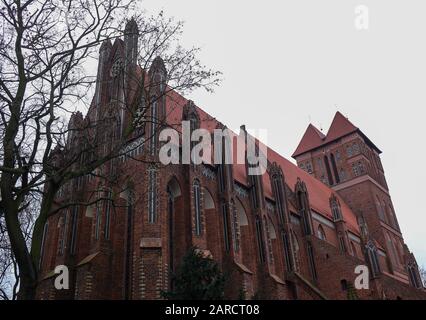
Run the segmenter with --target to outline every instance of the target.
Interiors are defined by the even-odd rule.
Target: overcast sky
[[[211,1],[191,0],[142,0],[141,5],[154,14],[163,8],[167,15],[186,21],[183,43],[202,47],[201,61],[224,72],[224,81],[214,94],[196,92],[190,96],[196,104],[232,128],[245,124],[249,128],[268,128],[268,144],[289,159],[309,122],[326,130],[338,109],[366,134],[383,151],[382,158],[393,201],[405,241],[416,255],[419,265],[426,265],[426,214],[424,207],[426,173],[422,165],[426,157],[424,146],[425,131],[426,77],[426,0],[367,1],[337,0],[282,0],[278,1],[218,0]],[[369,10],[369,30],[358,30],[355,26],[355,8],[359,5],[367,5]]]

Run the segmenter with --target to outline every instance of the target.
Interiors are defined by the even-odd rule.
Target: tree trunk
[[[34,300],[36,297],[37,280],[35,279],[30,279],[32,278],[27,276],[23,277],[21,273],[20,280],[20,284],[19,291],[17,296],[19,301],[20,300]]]

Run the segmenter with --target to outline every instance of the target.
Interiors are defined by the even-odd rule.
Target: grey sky
[[[382,159],[394,204],[405,240],[415,254],[420,265],[426,265],[425,231],[426,213],[423,208],[426,174],[421,165],[426,156],[424,148],[426,67],[426,2],[422,0],[369,1],[337,0],[307,0],[277,1],[219,0],[211,1],[189,0],[172,1],[158,0],[145,0],[140,2],[150,13],[163,9],[166,14],[186,21],[184,45],[202,46],[201,62],[224,72],[224,81],[213,95],[196,91],[191,97],[195,103],[232,128],[237,128],[244,123],[250,128],[268,128],[268,144],[289,159],[309,122],[327,130],[335,112],[339,110],[366,133],[383,151]],[[356,5],[368,5],[370,21],[369,30],[359,31],[354,26]]]

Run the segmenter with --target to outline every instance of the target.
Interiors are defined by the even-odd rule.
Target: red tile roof
[[[340,202],[343,216],[349,230],[356,234],[360,234],[356,216],[345,202],[330,188],[270,148],[265,146],[267,153],[267,158],[270,163],[276,162],[282,168],[287,184],[293,189],[296,183],[298,177],[306,184],[309,194],[310,204],[313,210],[327,218],[332,219],[332,214],[329,202],[330,197],[334,193]],[[167,101],[167,122],[180,131],[179,126],[181,122],[183,108],[188,101],[173,90],[168,94]],[[236,163],[237,145],[237,139],[242,139],[240,135],[233,132],[235,139],[233,139],[234,159],[233,171],[234,179],[244,186],[248,186],[248,182],[246,170],[246,165]],[[200,120],[200,127],[212,132],[220,122],[200,108],[196,107]],[[265,196],[273,200],[274,198],[268,173],[265,173],[262,178]],[[310,124],[308,136],[321,138],[322,133]],[[335,132],[339,134],[338,128],[340,128],[339,121],[340,115],[337,120]],[[264,145],[263,143],[257,140],[256,143]],[[351,128],[346,125],[345,128]]]
[[[293,155],[293,157],[296,155],[302,154],[319,146],[322,144],[324,139],[325,139],[325,135],[320,131],[313,125],[311,124],[310,123],[304,134],[296,150]]]
[[[294,158],[302,154],[327,144],[354,132],[359,132],[370,145],[374,148],[380,153],[381,151],[362,133],[360,129],[351,123],[343,114],[338,111],[335,115],[326,136],[325,136],[317,129],[311,124],[309,125],[298,146],[292,156]]]
[[[327,143],[354,132],[358,130],[358,128],[351,123],[348,118],[344,117],[338,110],[335,115],[326,137],[323,143]]]

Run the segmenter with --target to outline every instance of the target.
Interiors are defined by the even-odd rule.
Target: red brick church
[[[248,166],[236,163],[224,164],[176,164],[164,166],[158,163],[159,136],[157,122],[153,121],[142,130],[135,130],[118,156],[103,164],[94,173],[78,178],[62,187],[55,198],[58,205],[67,201],[93,204],[68,206],[50,217],[44,228],[37,297],[41,299],[161,299],[161,292],[170,289],[171,277],[189,248],[195,246],[216,261],[228,277],[225,290],[225,297],[233,300],[240,297],[266,299],[426,299],[415,258],[404,242],[389,192],[380,158],[381,151],[362,131],[338,111],[326,135],[310,124],[293,155],[297,166],[270,148],[266,148],[267,168],[263,175],[247,175]],[[167,91],[167,72],[161,59],[156,58],[146,73],[136,66],[137,26],[133,20],[126,25],[126,38],[103,42],[100,51],[96,92],[87,115],[73,113],[69,125],[70,130],[66,148],[58,152],[57,159],[82,147],[88,134],[83,128],[105,114],[115,113],[117,121],[101,129],[112,139],[121,136],[131,122],[137,108],[145,108],[149,117],[161,120],[161,126],[176,126],[184,120],[190,121],[192,128],[203,128],[212,131],[225,125],[173,90]],[[131,82],[138,77],[159,80],[150,89],[151,96],[163,97],[150,104]],[[55,268],[58,264],[69,267],[70,287],[67,291],[54,288]],[[369,271],[368,289],[355,289],[355,268],[361,265],[367,266]],[[121,102],[123,96],[131,110],[117,107]],[[98,176],[114,176],[114,184]],[[236,139],[247,133],[242,125]],[[105,140],[104,149],[111,145]],[[149,133],[153,139],[145,139]]]

